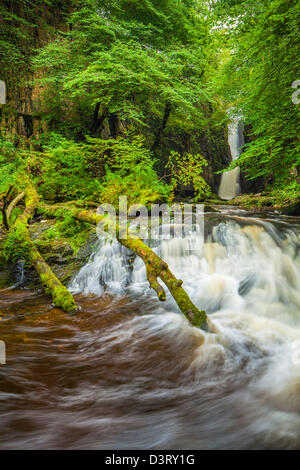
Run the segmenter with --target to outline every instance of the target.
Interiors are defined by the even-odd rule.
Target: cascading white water
[[[239,194],[240,190],[239,177],[240,179],[240,171],[239,167],[229,171],[222,174],[222,176],[219,191],[219,195],[222,199],[227,200],[233,199],[235,197]],[[241,148],[244,144],[243,125],[239,117],[235,117],[228,125],[228,143],[230,148],[231,156],[233,161],[239,158],[241,152]]]
[[[222,214],[206,213],[204,226],[205,242],[193,231],[185,231],[186,238],[180,238],[173,223],[173,238],[160,241],[152,240],[151,245],[167,262],[197,306],[206,308],[213,328],[207,333],[191,326],[167,292],[167,302],[159,302],[146,281],[145,268],[141,260],[133,257],[116,242],[100,241],[87,265],[79,272],[72,284],[73,291],[84,295],[75,296],[80,309],[77,315],[68,315],[50,306],[48,298],[26,290],[0,290],[1,339],[7,342],[9,373],[1,367],[0,412],[1,417],[0,447],[7,449],[55,448],[82,449],[300,449],[300,219],[273,215],[263,220],[229,207]],[[168,234],[168,225],[164,224],[159,232]]]
[[[128,258],[129,251],[124,248],[115,240],[108,242],[104,240],[100,240],[97,249],[88,262],[80,271],[76,277],[72,282],[70,288],[73,293],[95,294],[100,295],[104,293],[104,291],[111,292],[115,294],[122,294],[129,281],[129,268],[127,256]]]
[[[300,321],[300,278],[299,233],[290,230],[279,232],[271,221],[251,218],[222,216],[219,222],[213,226],[204,244],[201,237],[193,233],[183,238],[174,238],[161,240],[154,249],[168,264],[175,275],[183,280],[186,289],[196,303],[204,307],[211,313],[228,308],[236,310],[257,311],[260,315],[276,317],[280,320],[297,322],[298,316]],[[132,265],[130,252],[116,241],[100,241],[97,249],[88,262],[79,272],[72,282],[70,287],[73,293],[81,293],[102,295],[104,291],[118,295],[133,292],[143,292],[155,298],[155,294],[149,289],[144,264],[137,256]]]
[[[186,289],[196,303],[207,309],[211,313],[227,309],[256,313],[262,316],[289,322],[300,323],[300,270],[299,231],[286,230],[280,233],[271,221],[260,219],[225,216],[213,227],[204,244],[200,236],[192,234],[185,237],[161,240],[154,249],[168,264],[175,275],[183,280]],[[95,294],[101,295],[105,292],[124,295],[134,291],[146,293],[155,298],[155,294],[149,289],[144,264],[137,256],[132,265],[130,252],[116,241],[100,241],[97,249],[88,262],[79,272],[72,282],[70,287],[73,293]]]
[[[181,347],[180,342],[199,341],[191,360],[188,372],[206,369],[208,375],[212,367],[220,368],[216,376],[207,378],[211,386],[219,388],[234,375],[249,383],[238,398],[251,422],[247,431],[263,435],[272,433],[272,439],[290,439],[296,446],[300,428],[300,366],[293,363],[293,347],[300,338],[300,226],[291,226],[284,221],[278,225],[267,219],[246,218],[238,215],[220,217],[217,221],[215,215],[205,222],[210,228],[204,244],[193,235],[161,241],[155,250],[169,265],[174,274],[184,282],[184,287],[195,304],[207,310],[216,332],[205,334],[205,342],[201,345],[204,333],[189,326],[188,322],[182,318],[170,294],[166,303],[160,303],[147,284],[144,263],[137,257],[131,267],[128,263],[128,252],[115,243],[106,242],[99,245],[99,250],[79,273],[72,284],[73,291],[100,294],[106,290],[111,293],[122,294],[135,303],[139,298],[152,313],[133,320],[130,327],[131,335],[144,325],[144,334],[165,334]]]

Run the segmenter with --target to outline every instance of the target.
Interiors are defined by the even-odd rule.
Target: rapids
[[[213,332],[205,333],[190,326],[168,293],[166,303],[160,303],[147,285],[144,264],[117,243],[100,240],[94,253],[69,286],[81,308],[77,315],[70,316],[52,307],[47,296],[18,287],[0,291],[1,340],[6,342],[7,364],[0,366],[0,447],[6,449],[32,448],[97,449],[300,449],[300,311],[300,219],[273,215],[262,216],[225,208],[222,214],[206,214],[204,245],[192,232],[184,238],[175,238],[152,243],[156,252],[167,262],[196,305],[206,309],[214,326]]]

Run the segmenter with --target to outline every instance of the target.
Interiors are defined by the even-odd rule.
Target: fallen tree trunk
[[[0,200],[2,200],[3,201],[2,206],[2,210],[1,208],[2,214],[2,220],[5,230],[9,231],[9,225],[7,215],[7,207],[8,199],[12,192],[14,187],[14,185],[11,185],[8,190],[4,193],[0,195]]]
[[[11,202],[8,207],[6,211],[6,215],[7,221],[9,221],[13,210],[21,200],[25,197],[26,193],[24,190],[23,192],[19,193]]]
[[[69,291],[61,283],[57,278],[49,266],[45,261],[32,241],[27,226],[29,220],[33,217],[35,210],[38,206],[39,200],[37,193],[31,185],[27,185],[26,194],[26,204],[24,212],[17,219],[10,231],[8,237],[11,236],[17,243],[21,243],[26,248],[26,252],[28,259],[35,269],[47,291],[51,294],[55,306],[61,308],[67,312],[72,312],[78,309],[73,297]]]
[[[95,209],[99,207],[99,202],[88,201],[80,200],[75,200],[73,201],[69,201],[66,203],[63,202],[54,204],[56,205],[54,206],[58,208],[60,207],[62,208],[66,206],[75,206],[79,208],[93,208]]]
[[[157,293],[159,300],[166,301],[166,294],[164,288],[158,283],[158,277],[165,283],[181,311],[192,325],[208,331],[208,319],[205,311],[199,309],[194,305],[185,291],[182,287],[182,281],[177,279],[170,270],[167,264],[146,245],[141,239],[128,236],[125,240],[120,235],[121,230],[124,231],[119,226],[115,225],[115,229],[116,237],[121,244],[135,253],[144,261],[146,267],[147,277],[151,288]],[[44,204],[40,204],[39,208],[46,216],[62,218],[68,213],[76,219],[88,223],[95,225],[101,224],[105,225],[107,222],[107,217],[98,215],[94,212],[87,210],[83,210],[70,206],[65,205],[64,208]]]

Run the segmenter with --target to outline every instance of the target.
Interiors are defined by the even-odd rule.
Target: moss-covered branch
[[[47,291],[51,294],[54,304],[67,312],[72,312],[76,310],[77,306],[73,297],[69,291],[61,283],[57,278],[49,266],[45,261],[32,241],[27,226],[28,222],[33,216],[39,202],[39,199],[36,191],[29,183],[26,188],[26,206],[24,212],[16,220],[13,226],[9,232],[5,244],[10,248],[12,260],[18,255],[18,247],[21,247],[21,252],[34,267]]]
[[[23,192],[19,193],[11,202],[8,207],[6,211],[6,216],[8,221],[9,221],[13,210],[21,200],[25,197],[26,193],[24,190]]]
[[[2,221],[4,226],[7,231],[9,230],[9,226],[7,214],[7,208],[8,200],[13,190],[14,186],[15,185],[11,185],[8,190],[4,193],[0,195],[0,200],[2,200],[2,209],[1,207],[2,215]]]
[[[166,301],[166,294],[163,287],[158,282],[159,277],[165,283],[181,311],[192,325],[207,330],[208,328],[208,321],[206,312],[197,308],[192,302],[182,286],[182,281],[177,279],[170,270],[167,264],[146,245],[141,239],[133,238],[129,236],[125,240],[120,236],[121,228],[116,225],[116,237],[120,243],[138,255],[145,263],[147,274],[147,278],[152,289],[154,289],[161,301]],[[95,225],[101,224],[105,225],[107,220],[105,217],[88,210],[81,210],[75,207],[69,206],[64,206],[63,212],[60,207],[43,204],[40,204],[38,209],[48,216],[62,218],[68,213],[78,220],[86,222]]]

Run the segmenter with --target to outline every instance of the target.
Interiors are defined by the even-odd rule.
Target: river
[[[206,213],[205,244],[198,247],[195,237],[164,240],[155,249],[165,259],[176,276],[184,281],[183,285],[195,304],[206,309],[214,328],[213,332],[206,333],[189,325],[169,295],[166,303],[160,303],[147,285],[144,266],[139,259],[130,263],[129,254],[117,244],[100,242],[90,261],[78,274],[70,286],[80,307],[77,315],[68,315],[53,307],[46,295],[21,288],[0,290],[1,331],[0,339],[6,342],[7,364],[0,366],[0,449],[300,449],[300,361],[298,355],[300,334],[300,219],[272,214],[260,215],[228,208],[219,214]]]

